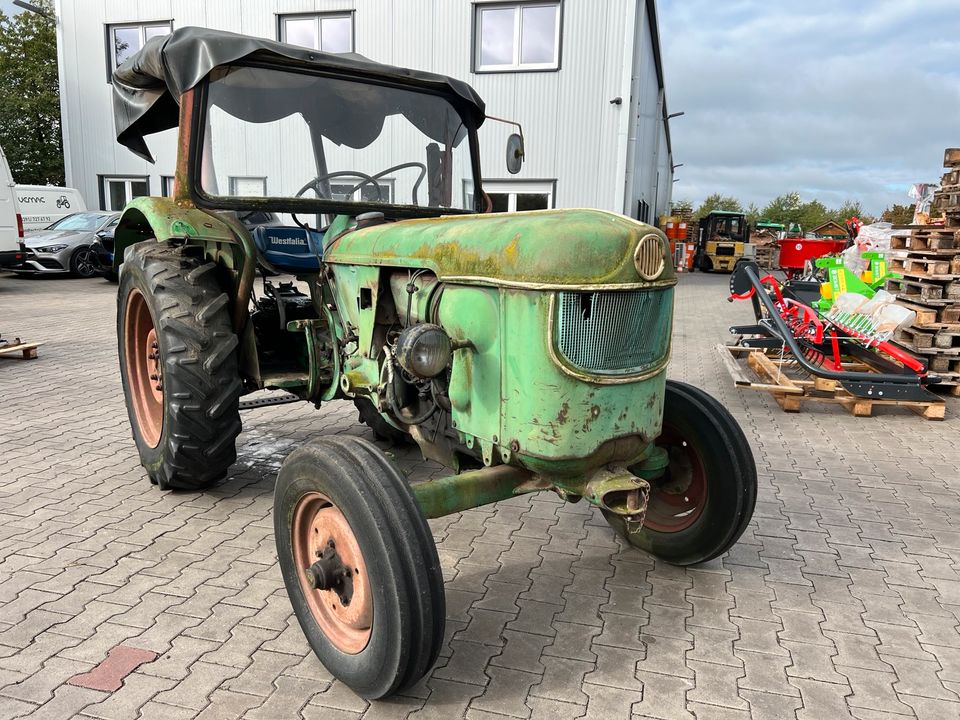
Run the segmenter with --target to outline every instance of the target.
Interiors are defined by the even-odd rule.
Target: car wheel
[[[70,262],[70,270],[73,275],[84,278],[90,278],[97,274],[97,265],[95,255],[93,251],[90,247],[81,247],[76,250],[71,257]]]

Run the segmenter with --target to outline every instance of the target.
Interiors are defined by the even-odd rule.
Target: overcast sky
[[[685,164],[677,170],[673,198],[698,201],[715,191],[763,206],[772,197],[796,189],[805,200],[816,197],[833,207],[848,199],[861,200],[866,211],[878,213],[889,204],[909,202],[905,193],[912,182],[939,181],[944,147],[960,147],[960,0],[658,0],[668,110],[687,114],[671,121],[674,162]]]

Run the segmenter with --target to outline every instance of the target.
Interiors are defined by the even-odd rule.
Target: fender
[[[115,233],[113,268],[118,273],[126,248],[135,243],[150,240],[161,242],[179,240],[203,248],[204,255],[221,268],[222,277],[230,280],[231,311],[235,331],[241,334],[246,324],[249,300],[256,266],[256,250],[251,237],[242,224],[228,217],[220,217],[217,213],[176,204],[172,198],[144,196],[133,200],[125,207]]]

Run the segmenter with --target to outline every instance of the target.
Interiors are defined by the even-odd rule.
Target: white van
[[[25,231],[44,229],[64,216],[86,210],[85,202],[77,189],[63,187],[31,185],[21,185],[16,185],[17,203],[21,212]]]
[[[23,230],[22,219],[18,211],[13,181],[7,161],[2,149],[0,147],[0,267],[19,264],[23,259]]]

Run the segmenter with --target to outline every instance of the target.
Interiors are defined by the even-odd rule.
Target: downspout
[[[633,197],[633,188],[635,180],[637,159],[636,152],[637,112],[640,95],[634,85],[634,79],[637,75],[639,49],[640,43],[637,30],[639,26],[638,17],[642,9],[640,3],[644,0],[635,0],[633,11],[627,15],[624,30],[626,40],[622,62],[621,87],[626,88],[626,102],[616,106],[621,114],[619,120],[616,177],[623,179],[622,186],[623,195],[620,204],[623,214],[634,218]],[[627,117],[623,118],[623,113],[627,113]]]

